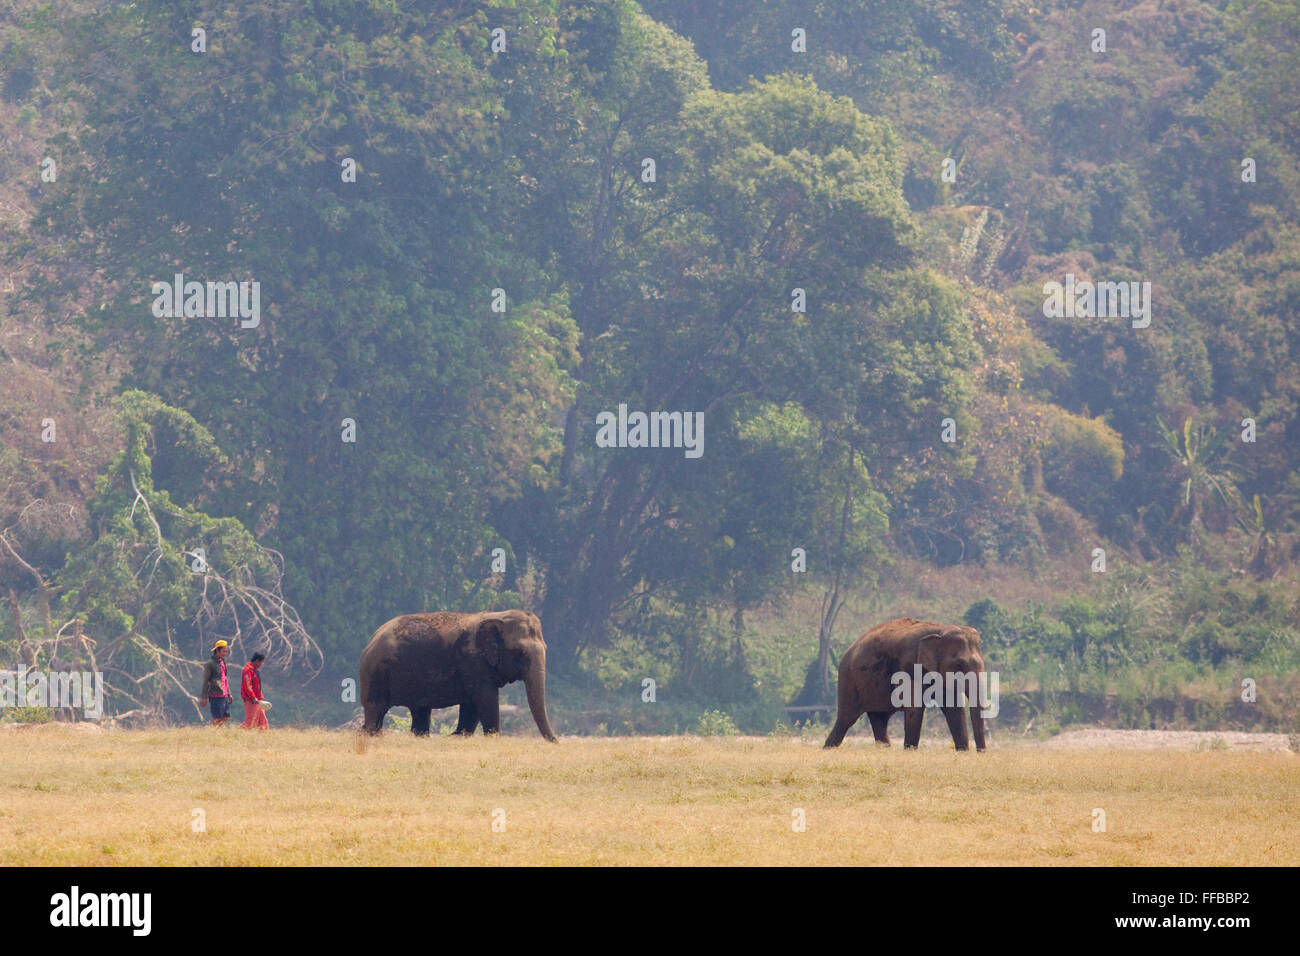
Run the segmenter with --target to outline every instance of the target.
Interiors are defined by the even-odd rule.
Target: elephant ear
[[[488,619],[480,623],[475,639],[476,644],[486,663],[492,668],[496,668],[500,662],[503,646],[503,627],[501,621],[494,619]]]
[[[932,631],[921,636],[918,643],[917,660],[925,672],[940,671],[940,659],[942,652],[944,634],[938,631]]]

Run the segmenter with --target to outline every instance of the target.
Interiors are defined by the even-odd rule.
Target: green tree
[[[1181,433],[1171,428],[1158,418],[1158,423],[1168,451],[1177,464],[1179,475],[1179,500],[1170,520],[1176,523],[1181,516],[1186,519],[1188,542],[1195,546],[1204,532],[1203,515],[1207,506],[1220,508],[1234,521],[1245,512],[1237,484],[1243,476],[1241,469],[1223,459],[1225,433],[1190,416],[1184,422]]]
[[[579,396],[568,416],[556,511],[561,515],[548,556],[545,618],[561,659],[606,642],[612,618],[627,594],[678,588],[727,595],[725,583],[688,564],[672,567],[646,560],[658,550],[645,532],[673,515],[674,533],[697,539],[740,541],[717,526],[729,510],[697,491],[715,492],[720,482],[692,475],[701,465],[668,453],[606,452],[593,448],[591,424],[599,411],[617,408],[702,410],[709,424],[708,472],[744,469],[745,460],[724,456],[744,409],[795,402],[817,420],[844,419],[862,432],[857,454],[866,456],[910,430],[925,432],[915,414],[960,399],[974,346],[955,291],[925,273],[913,271],[912,227],[899,188],[901,165],[890,129],[798,77],[785,76],[733,95],[698,89],[663,136],[675,145],[663,163],[668,182],[651,186],[637,181],[639,144],[631,140],[620,150],[592,146],[586,153],[603,158],[586,171],[596,205],[571,207],[561,248],[576,249],[570,298],[583,335]],[[655,27],[627,28],[619,40],[658,63],[664,53]],[[799,287],[812,304],[807,315],[791,311],[792,291]],[[678,53],[683,75],[694,75],[694,59],[684,47]],[[712,516],[695,529],[684,526],[685,514]],[[627,72],[639,78],[659,67]]]
[[[57,238],[59,266],[85,262],[95,273],[95,301],[72,303],[99,350],[121,358],[126,381],[200,417],[233,460],[227,482],[214,491],[213,512],[233,515],[286,555],[286,583],[337,670],[346,673],[375,625],[401,609],[515,603],[519,595],[495,591],[488,553],[504,543],[490,515],[528,479],[545,485],[548,462],[560,445],[553,410],[568,404],[566,374],[575,338],[564,297],[546,290],[547,276],[511,245],[524,188],[500,148],[508,80],[488,48],[490,21],[508,27],[516,59],[556,60],[554,4],[539,2],[495,9],[401,8],[380,1],[349,5],[261,0],[193,6],[150,1],[94,9],[59,25],[66,97],[77,101],[82,119],[56,142],[61,172],[33,221],[33,235]],[[153,315],[151,285],[180,273],[193,280],[258,280],[262,314],[256,329],[211,314],[174,318]],[[53,303],[67,295],[58,276],[32,293]],[[189,36],[196,21],[207,29],[207,53],[191,52]],[[492,310],[494,288],[506,290],[506,312]],[[344,419],[355,421],[356,444],[343,442]],[[356,161],[356,182],[348,181],[346,161]]]
[[[65,589],[59,611],[69,619],[59,630],[83,622],[88,669],[105,674],[107,708],[119,711],[128,704],[160,716],[192,696],[195,673],[190,665],[205,659],[214,641],[225,638],[238,653],[262,650],[279,670],[311,677],[322,667],[321,651],[282,592],[283,558],[260,544],[235,518],[215,518],[190,505],[178,505],[165,489],[155,488],[150,445],[169,435],[172,452],[207,469],[222,469],[229,464],[209,432],[187,414],[142,391],[127,391],[115,401],[125,438],[124,448],[97,483],[90,507],[91,540],[71,555],[56,577]]]

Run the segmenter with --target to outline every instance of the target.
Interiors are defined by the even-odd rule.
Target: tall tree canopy
[[[688,675],[705,622],[744,644],[747,614],[792,594],[809,594],[817,657],[799,662],[806,701],[826,694],[838,609],[896,556],[947,564],[1001,560],[1025,564],[1105,543],[1154,560],[1205,534],[1283,535],[1300,527],[1297,267],[1296,23],[1300,1],[846,0],[809,6],[792,0],[510,0],[402,5],[380,0],[143,0],[130,4],[20,2],[0,22],[0,130],[14,157],[0,169],[5,289],[0,295],[0,592],[13,610],[0,643],[21,632],[38,645],[73,617],[106,641],[198,660],[208,629],[230,623],[190,607],[189,537],[215,535],[232,558],[213,573],[275,594],[300,615],[299,659],[318,646],[331,676],[348,676],[369,633],[395,613],[526,604],[540,611],[560,675],[588,675],[626,643],[675,648]],[[1152,283],[1152,323],[1044,315],[1043,286],[1065,278]],[[605,447],[600,429],[620,409],[702,423],[698,448]],[[1209,488],[1191,468],[1210,469],[1221,505],[1188,512]],[[139,579],[140,560],[157,550],[163,578]],[[229,284],[235,299],[209,302],[207,283]],[[120,669],[137,677],[150,667],[144,650]]]

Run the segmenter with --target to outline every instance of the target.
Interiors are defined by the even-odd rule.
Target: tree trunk
[[[830,670],[830,649],[836,621],[845,601],[842,592],[844,553],[849,528],[852,499],[852,484],[855,449],[850,443],[838,544],[836,551],[834,574],[830,590],[824,595],[819,619],[818,654],[806,677],[804,686],[795,702],[795,706],[832,705],[835,699],[835,691]]]

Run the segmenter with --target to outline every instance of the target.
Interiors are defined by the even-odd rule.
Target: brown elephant
[[[838,747],[850,727],[866,712],[877,743],[888,746],[887,722],[890,716],[901,709],[904,713],[904,748],[918,747],[925,706],[899,706],[891,699],[895,691],[894,675],[904,673],[913,681],[917,674],[938,673],[947,684],[949,674],[973,674],[982,682],[984,665],[978,630],[968,626],[941,624],[907,617],[888,621],[868,630],[845,652],[839,666],[837,719],[823,746]],[[968,750],[964,707],[946,699],[942,708],[957,750]],[[985,750],[984,722],[979,703],[967,697],[977,751]]]
[[[546,649],[539,617],[522,609],[469,614],[442,612],[401,615],[383,624],[371,638],[360,658],[360,679],[365,731],[378,734],[389,707],[404,705],[410,710],[414,735],[429,734],[431,709],[460,705],[457,735],[472,735],[480,722],[486,735],[500,733],[498,689],[509,683],[523,679],[531,713],[544,739],[557,742],[547,716],[545,696]]]

